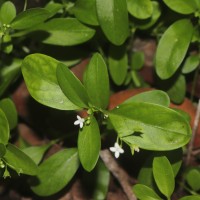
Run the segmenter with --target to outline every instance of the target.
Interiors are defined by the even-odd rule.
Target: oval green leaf
[[[5,155],[6,151],[6,148],[4,144],[0,143],[0,158],[1,158]]]
[[[157,48],[155,62],[156,60],[156,72],[158,76],[162,79],[167,79],[171,77],[177,70],[182,62],[185,56],[189,46],[192,37],[193,31],[193,27],[190,21],[186,19],[182,19],[182,20],[177,21],[170,26],[165,32],[161,38],[160,40]]]
[[[169,161],[165,156],[160,156],[162,157],[155,157],[153,161],[153,173],[155,181],[161,193],[163,194],[169,199],[173,192],[175,187],[175,183],[174,174],[171,165]]]
[[[189,73],[193,71],[198,67],[200,63],[200,59],[199,55],[192,55],[188,57],[187,58],[184,64],[182,69],[182,73],[185,74]]]
[[[96,0],[78,0],[75,2],[75,6],[73,7],[73,11],[77,19],[84,23],[91,25],[98,25],[98,22],[96,8]]]
[[[144,200],[162,200],[154,191],[153,189],[148,187],[148,186],[140,184],[136,184],[133,188],[133,191],[137,198]]]
[[[132,70],[139,70],[143,67],[145,58],[144,55],[144,53],[139,51],[135,52],[131,55],[131,62],[130,67],[131,65]]]
[[[11,25],[12,28],[15,29],[19,30],[26,29],[33,27],[43,22],[47,19],[49,18],[51,13],[47,10],[43,8],[32,8],[18,14],[12,22]]]
[[[9,124],[5,114],[4,113],[0,108],[0,134],[1,132],[0,143],[1,143],[5,145],[8,143],[9,138],[10,134],[9,133]]]
[[[126,0],[96,0],[96,3],[97,15],[99,23],[105,35],[109,41],[115,45],[122,45],[125,41],[126,40],[129,33],[128,26],[128,13],[127,9]]]
[[[6,116],[7,119],[9,124],[9,128],[12,129],[16,127],[17,123],[17,113],[15,105],[11,99],[7,98],[3,99],[0,102],[0,107],[3,111]]]
[[[11,144],[8,144],[7,146],[7,150],[5,156],[4,154],[4,158],[8,166],[15,170],[18,174],[23,173],[21,174],[36,175],[37,171],[37,166],[34,161],[23,152],[15,146]]]
[[[153,6],[151,0],[127,0],[127,5],[129,13],[136,18],[141,19],[146,19],[150,17],[151,17],[151,16],[153,12]]]
[[[43,39],[43,43],[55,45],[66,46],[71,46],[83,43],[89,40],[94,36],[95,32],[95,30],[84,25],[74,18],[55,18],[37,27],[37,30],[39,30],[47,32],[47,36]]]
[[[186,180],[189,185],[192,189],[192,190],[197,191],[200,189],[200,170],[198,170],[194,168],[195,169],[190,169],[187,174],[186,176]]]
[[[33,192],[40,196],[49,196],[56,193],[66,186],[70,181],[73,177],[77,170],[79,166],[79,163],[77,149],[71,148],[73,149],[65,149],[60,151],[56,153],[46,160],[38,167],[38,171],[37,176],[32,179],[30,185],[31,183],[31,188]]]
[[[33,54],[28,56],[24,59],[24,60],[22,64],[22,73],[24,77],[26,84],[31,95],[35,100],[44,105],[54,108],[62,110],[74,110],[79,108],[73,104],[64,94],[60,88],[58,84],[56,76],[56,72],[58,61],[48,56],[40,54]]]
[[[16,14],[16,9],[14,4],[10,1],[8,1],[4,2],[1,6],[0,11],[0,20],[2,24],[10,24],[11,21],[15,18]]]
[[[90,99],[91,103],[97,107],[104,109],[108,106],[109,98],[109,80],[107,68],[105,61],[104,61],[102,56],[98,53],[97,53],[92,56],[92,57],[87,68],[84,78],[84,83],[85,87]]]
[[[90,123],[88,126],[87,124],[79,131],[78,142],[78,148],[79,156],[81,163],[85,170],[86,170],[89,172],[94,168],[97,162],[99,157],[99,153],[101,146],[101,141],[99,127],[97,122],[95,118],[91,114],[90,119]]]
[[[66,97],[70,99],[70,101],[81,108],[88,108],[89,98],[88,96],[85,88],[81,82],[65,64],[59,63],[57,67],[57,78],[59,85]]]
[[[121,105],[117,108],[108,113],[110,121],[115,129],[118,133],[120,138],[125,142],[130,145],[136,145],[144,149],[151,150],[170,150],[178,148],[188,143],[190,139],[191,135],[191,129],[189,124],[186,119],[176,112],[166,107],[155,104],[144,102],[132,102],[132,103]]]
[[[23,152],[27,155],[32,158],[33,161],[37,164],[39,164],[48,148],[51,146],[51,142],[50,144],[47,144],[39,146],[33,146],[25,148],[22,149]]]
[[[149,91],[141,93],[129,98],[125,101],[124,100],[123,104],[134,102],[148,102],[150,103],[157,104],[167,107],[169,107],[170,103],[170,101],[169,97],[166,93],[161,90],[151,90],[153,91]]]
[[[196,3],[194,2],[197,0],[188,0],[190,1],[186,0],[163,0],[166,5],[171,9],[176,12],[183,14],[190,14],[195,12],[198,8]]]
[[[126,48],[123,44],[123,46],[117,46],[111,45],[110,49],[109,50],[109,54],[108,61],[109,71],[113,81],[114,81],[115,84],[120,85],[124,82],[127,74],[128,66],[128,58],[126,52]]]
[[[200,196],[198,195],[189,195],[191,196],[186,196],[178,200],[200,200]]]

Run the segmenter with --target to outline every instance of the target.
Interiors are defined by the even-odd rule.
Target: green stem
[[[25,0],[24,5],[23,11],[25,11],[27,8],[27,0]]]

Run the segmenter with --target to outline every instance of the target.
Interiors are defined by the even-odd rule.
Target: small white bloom
[[[124,150],[120,147],[118,143],[116,142],[114,145],[114,147],[110,147],[110,151],[114,152],[115,154],[115,158],[118,158],[120,154],[124,153]]]
[[[140,151],[139,147],[135,147],[134,149],[137,153],[138,152]]]
[[[74,125],[79,125],[81,129],[83,127],[85,120],[86,119],[82,118],[78,115],[77,114],[77,119],[74,123]]]

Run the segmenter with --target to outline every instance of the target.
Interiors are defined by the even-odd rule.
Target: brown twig
[[[196,112],[194,123],[192,133],[192,137],[188,147],[187,155],[186,160],[186,166],[188,166],[189,165],[192,154],[194,142],[197,130],[199,124],[200,116],[200,98],[199,100]]]
[[[130,179],[128,175],[119,165],[116,161],[111,154],[109,150],[103,150],[100,152],[100,156],[104,163],[108,169],[119,182],[128,199],[129,200],[137,200],[136,196],[134,194],[131,186],[129,182],[129,178]]]

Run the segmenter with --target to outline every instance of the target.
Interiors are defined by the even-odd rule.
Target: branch
[[[134,194],[131,186],[129,182],[129,178],[130,179],[128,175],[119,165],[116,161],[111,154],[109,150],[105,149],[107,150],[103,150],[100,152],[100,156],[106,166],[113,175],[119,182],[122,188],[128,199],[129,200],[137,200],[136,196]]]

